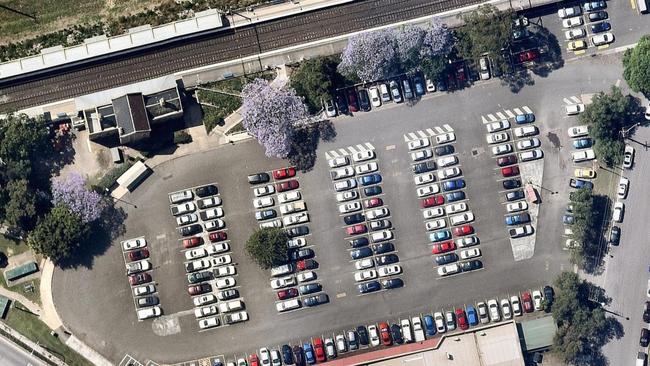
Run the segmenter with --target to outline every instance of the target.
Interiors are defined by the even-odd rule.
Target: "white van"
[[[382,84],[379,85],[379,91],[381,96],[381,100],[383,103],[390,102],[391,100],[391,98],[387,85],[382,83]]]
[[[191,200],[193,197],[193,192],[190,190],[186,190],[184,191],[176,192],[169,195],[169,200],[171,204],[177,204],[186,201]]]
[[[293,264],[289,263],[284,265],[273,267],[271,270],[271,276],[273,277],[277,277],[289,274],[293,272],[294,271]]]

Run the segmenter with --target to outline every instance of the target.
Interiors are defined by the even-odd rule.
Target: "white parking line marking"
[[[501,120],[506,119],[508,118],[504,115],[504,114],[500,112],[496,112],[496,114]]]
[[[576,103],[581,103],[581,99],[575,96],[571,96],[571,99]]]
[[[533,111],[527,106],[523,106],[522,109],[527,113],[533,113]]]
[[[447,131],[448,132],[452,132],[454,131],[452,127],[448,124],[444,124],[443,126]]]
[[[394,145],[389,145],[385,147],[387,148],[384,148],[388,151],[389,150],[394,150],[396,147],[396,145],[392,144]]]
[[[422,137],[423,139],[428,137],[424,131],[420,130],[418,130],[417,133],[421,139]]]
[[[411,132],[409,133],[408,134],[410,140],[415,140],[417,139],[417,135],[415,133]]]
[[[359,151],[363,151],[366,150],[364,146],[359,144],[357,144],[356,147]]]
[[[157,235],[156,238],[158,240],[162,240],[166,238],[166,234],[162,233],[164,234]]]
[[[342,298],[347,296],[348,295],[344,292],[342,293],[340,293],[336,294],[336,298]]]
[[[523,115],[524,113],[518,108],[514,108],[514,112],[518,115]]]
[[[505,111],[508,116],[508,118],[514,118],[515,116],[516,115],[509,110],[505,110]],[[518,109],[515,109],[515,111],[518,111]],[[520,114],[519,112],[518,114]]]
[[[564,103],[568,105],[572,105],[573,104],[571,100],[567,98],[563,98]]]
[[[330,155],[331,153],[332,157],[336,158],[340,156],[339,155],[336,151],[332,150],[331,152],[330,150]]]
[[[446,132],[440,127],[436,126],[434,127],[438,134],[443,134]]]
[[[343,148],[339,148],[338,150],[340,154],[344,156],[349,155],[347,151],[344,149]]]
[[[435,131],[434,131],[430,128],[428,128],[424,130],[430,135],[428,136],[434,136],[436,134]]]
[[[367,142],[366,141],[365,146],[370,150],[374,150],[375,148],[371,143]]]
[[[487,115],[488,119],[489,119],[493,122],[498,120],[497,117],[496,118],[493,114],[489,114]]]
[[[349,151],[349,154],[355,154],[357,152],[353,146],[349,146],[348,148],[347,146],[347,150]]]

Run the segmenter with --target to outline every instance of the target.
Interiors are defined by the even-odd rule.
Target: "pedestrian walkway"
[[[31,312],[41,317],[43,311],[41,307],[37,304],[29,300],[21,294],[11,291],[3,287],[0,287],[0,295],[4,296],[14,301],[18,301],[26,308]]]
[[[57,329],[63,326],[63,324],[56,310],[53,300],[51,288],[54,269],[54,263],[50,260],[44,260],[41,264],[42,271],[41,276],[41,281],[39,289],[40,291],[40,296],[42,304],[42,311],[41,320],[47,324],[50,329]]]
[[[354,1],[355,0],[293,0],[274,5],[264,5],[256,7],[249,7],[244,11],[233,11],[226,16],[232,28],[245,26],[249,24],[262,22],[274,19],[311,11],[327,7],[334,6]]]

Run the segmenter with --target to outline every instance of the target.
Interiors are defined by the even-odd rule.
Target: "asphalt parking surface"
[[[172,315],[164,336],[153,335],[151,321],[136,322],[130,289],[124,277],[124,265],[117,242],[95,259],[91,268],[56,271],[53,286],[55,304],[67,328],[112,360],[120,360],[126,352],[141,360],[150,359],[161,362],[178,362],[212,355],[251,352],[263,346],[293,342],[323,333],[343,331],[357,325],[419,314],[521,291],[548,283],[562,270],[570,269],[563,250],[561,217],[568,198],[568,179],[573,169],[566,127],[576,122],[564,116],[563,98],[606,89],[618,79],[621,69],[604,67],[620,60],[615,55],[568,64],[544,78],[535,78],[536,85],[514,94],[494,80],[479,84],[469,89],[449,94],[433,94],[413,105],[385,106],[374,111],[336,119],[337,140],[319,146],[317,163],[313,170],[300,176],[301,191],[309,209],[311,236],[320,264],[318,275],[332,303],[303,311],[278,315],[274,307],[275,293],[268,285],[269,273],[261,270],[246,257],[243,247],[248,235],[258,227],[251,202],[253,194],[246,180],[247,174],[285,167],[286,161],[264,158],[263,149],[253,140],[170,161],[162,165],[131,194],[123,198],[138,206],[123,205],[128,214],[126,238],[144,235],[148,242],[160,299],[166,316]],[[167,193],[215,181],[221,191],[233,256],[239,274],[237,281],[251,320],[245,323],[199,333],[186,290],[187,284],[176,226],[169,212]],[[484,270],[439,280],[435,271],[415,189],[404,133],[450,124],[458,138],[455,147],[462,165],[469,204],[477,219],[472,224],[480,236]],[[390,207],[405,288],[357,297],[350,259],[325,158],[327,151],[367,142],[374,146],[380,158],[385,204]],[[535,252],[531,259],[515,262],[504,228],[497,169],[486,144],[482,115],[526,105],[536,113],[544,155],[544,176]]]

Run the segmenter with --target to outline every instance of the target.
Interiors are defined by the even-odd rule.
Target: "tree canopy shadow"
[[[293,143],[288,158],[291,164],[303,172],[311,170],[315,164],[317,157],[316,151],[320,140],[331,142],[336,140],[336,131],[332,122],[327,120],[305,126],[294,132]]]

